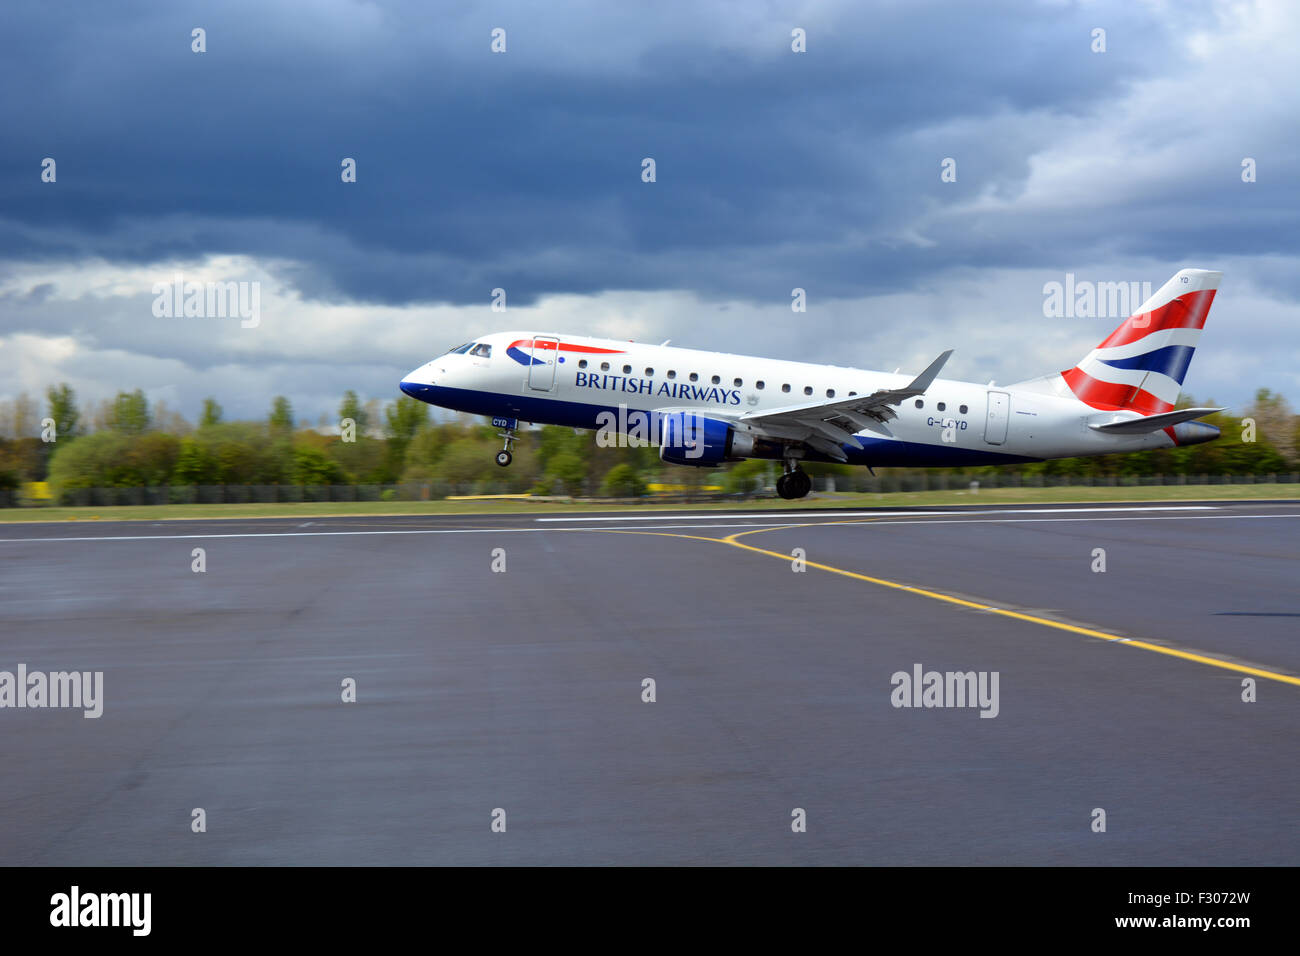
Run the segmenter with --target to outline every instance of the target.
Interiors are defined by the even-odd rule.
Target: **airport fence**
[[[61,505],[79,507],[139,506],[180,504],[343,502],[409,502],[438,500],[456,496],[503,495],[518,491],[518,485],[492,481],[462,482],[431,481],[393,484],[327,485],[202,485],[63,489],[57,500],[32,498],[20,489],[0,489],[0,507]],[[1024,474],[1017,472],[970,474],[917,471],[886,471],[873,475],[864,470],[851,476],[831,474],[814,476],[814,491],[827,492],[882,493],[1017,488],[1192,486],[1300,483],[1300,473],[1271,474],[1087,476]],[[681,491],[668,495],[647,495],[643,500],[672,501],[728,500],[770,496],[775,491],[761,478],[749,490],[730,494]]]
[[[1178,486],[1209,486],[1231,484],[1265,484],[1300,483],[1300,473],[1199,475],[1177,474],[1091,476],[1031,474],[1012,472],[980,474],[954,474],[943,472],[882,472],[874,476],[864,470],[851,476],[827,475],[815,478],[814,490],[866,493],[916,492],[958,490],[1008,488],[1119,487]]]

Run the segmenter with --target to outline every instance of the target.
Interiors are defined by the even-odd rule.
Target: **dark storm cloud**
[[[1055,122],[1085,115],[1175,58],[1178,24],[1142,9],[952,3],[801,13],[769,8],[543,6],[470,10],[420,5],[91,5],[13,10],[0,46],[0,79],[7,91],[0,136],[0,258],[72,261],[89,255],[134,264],[231,252],[282,262],[277,271],[311,299],[480,303],[499,285],[519,304],[549,292],[685,288],[710,296],[768,299],[801,284],[830,297],[901,288],[938,267],[1056,264],[1129,248],[1151,256],[1276,249],[1279,234],[1253,227],[1278,200],[1263,186],[1245,208],[1235,194],[1193,225],[1179,217],[1179,171],[1172,170],[1169,190],[1117,211],[1101,200],[1093,216],[1052,217],[1012,211],[944,215],[956,203],[1017,196],[1029,174],[1029,156],[1053,142]],[[1105,25],[1111,49],[1103,56],[1089,53],[1089,31]],[[939,160],[959,158],[959,183],[939,184]],[[490,54],[489,30],[506,27],[510,52]],[[788,50],[793,25],[809,30],[807,55]],[[44,155],[58,160],[58,184],[38,182]],[[343,156],[358,159],[358,183],[339,182]],[[207,29],[207,54],[189,51],[193,26]],[[639,182],[644,155],[658,163],[658,183]],[[1150,229],[1120,231],[1125,220],[1145,219]]]

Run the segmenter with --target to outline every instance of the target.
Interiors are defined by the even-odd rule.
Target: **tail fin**
[[[1162,413],[1173,409],[1223,273],[1192,268],[1178,272],[1107,338],[1073,367],[1060,374],[1074,395],[1090,406],[1106,409],[1131,409],[1146,415]]]

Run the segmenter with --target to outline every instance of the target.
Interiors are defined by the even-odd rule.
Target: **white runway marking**
[[[949,511],[900,511],[886,512],[874,511],[837,513],[834,518],[875,517],[912,517],[938,515],[1049,514],[1110,512],[1145,512],[1169,511],[1176,512],[1221,510],[1214,506],[1187,505],[1183,506],[1143,506],[1036,509],[1021,509],[1015,508],[957,512]],[[536,517],[535,522],[610,522],[688,520],[709,520],[717,515],[703,514],[694,516],[674,515],[559,517]],[[833,516],[825,512],[795,512],[791,513],[755,513],[755,519],[826,518]]]
[[[67,542],[141,541],[254,538],[361,536],[541,533],[563,531],[581,531],[585,529],[541,528],[503,528],[379,530],[316,532],[270,532],[75,537],[0,538],[0,544]],[[876,522],[858,522],[830,520],[789,527],[867,527],[905,525],[1035,523],[1108,522],[1200,520],[1237,520],[1283,518],[1300,518],[1300,513],[1256,515],[1167,515],[1147,517],[1032,518],[976,519],[893,520]],[[736,524],[657,526],[666,530],[748,529],[786,527],[782,524],[767,525],[751,523]],[[641,531],[640,527],[626,528],[598,528],[591,531]]]

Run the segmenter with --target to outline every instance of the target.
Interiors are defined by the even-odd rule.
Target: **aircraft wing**
[[[922,395],[933,381],[953,352],[949,350],[943,353],[909,384],[901,389],[881,389],[869,395],[795,405],[741,415],[738,420],[760,435],[777,440],[801,442],[839,461],[848,461],[840,446],[846,444],[863,447],[854,432],[866,430],[888,437],[893,437],[885,423],[897,417],[893,407],[910,398]]]

